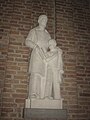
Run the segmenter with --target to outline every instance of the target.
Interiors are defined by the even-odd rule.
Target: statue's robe
[[[30,57],[29,67],[29,71],[28,71],[31,75],[31,81],[30,79],[31,85],[31,89],[29,88],[30,89],[29,96],[33,94],[39,94],[39,96],[41,97],[40,93],[41,94],[42,94],[41,92],[45,93],[44,92],[44,90],[43,92],[41,88],[42,84],[43,83],[39,80],[41,79],[41,81],[43,77],[45,77],[45,65],[40,55],[39,51],[38,46],[42,49],[43,49],[44,52],[47,51],[48,47],[49,40],[51,39],[50,34],[46,31],[48,30],[42,30],[44,31],[40,30],[37,26],[36,28],[32,29],[29,33],[26,39],[26,46],[30,47],[31,49],[32,47],[31,59]]]

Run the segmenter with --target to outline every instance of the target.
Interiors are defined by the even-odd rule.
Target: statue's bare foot
[[[33,99],[40,99],[39,95],[34,94],[30,97]]]
[[[36,99],[37,98],[36,94],[34,94],[30,97]]]
[[[44,98],[47,99],[53,100],[53,97],[51,97],[47,96],[47,97]]]

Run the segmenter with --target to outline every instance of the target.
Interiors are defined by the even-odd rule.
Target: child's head
[[[51,39],[49,42],[49,48],[51,48],[51,49],[55,48],[57,44],[56,41],[57,40]]]

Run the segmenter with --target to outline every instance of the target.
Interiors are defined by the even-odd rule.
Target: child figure
[[[46,53],[44,59],[45,57],[44,61],[46,61],[47,67],[46,81],[45,90],[45,98],[52,99],[59,99],[61,98],[60,91],[60,84],[62,80],[62,74],[64,73],[63,68],[62,54],[62,50],[58,47],[55,45],[57,45],[55,40],[53,39],[52,38],[49,42],[49,47],[50,51]]]

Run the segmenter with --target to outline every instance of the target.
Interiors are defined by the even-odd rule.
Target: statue
[[[61,99],[60,90],[60,84],[62,80],[63,68],[62,54],[62,50],[58,47],[56,45],[56,41],[53,39],[51,39],[50,35],[46,29],[47,20],[47,16],[45,15],[40,15],[38,20],[39,26],[36,27],[31,30],[28,35],[25,42],[28,47],[32,48],[31,59],[30,58],[29,68],[30,78],[29,89],[29,93],[28,98],[41,99],[48,99],[53,100],[51,99],[57,100]]]
[[[41,58],[40,54],[39,53],[39,49],[41,49],[45,52],[43,53],[46,53],[48,49],[48,44],[50,39],[51,39],[50,35],[46,29],[45,30],[47,22],[48,19],[46,15],[40,15],[38,20],[39,26],[36,27],[30,31],[26,39],[26,46],[27,46],[33,49],[31,55],[31,57],[29,67],[30,78],[29,91],[29,96],[27,97],[32,98],[43,98],[44,96],[43,97],[44,92],[42,87],[44,83],[42,83],[42,80],[45,79],[45,64]]]

